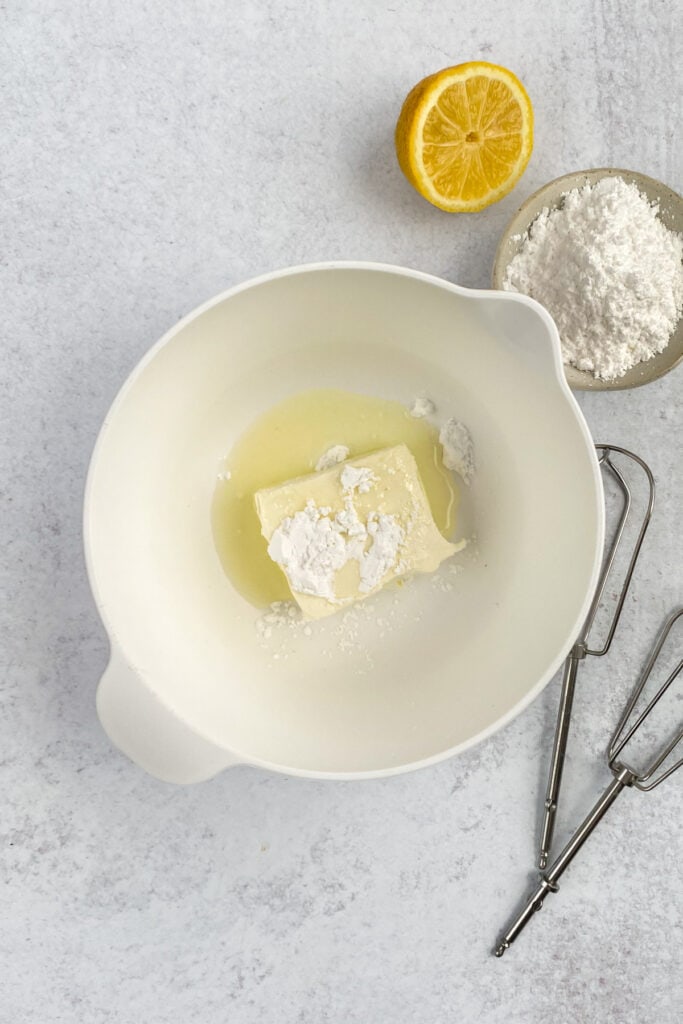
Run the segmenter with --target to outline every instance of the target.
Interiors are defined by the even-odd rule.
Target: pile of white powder
[[[619,177],[605,177],[594,185],[587,184],[566,194],[560,208],[542,211],[533,223],[529,235],[508,268],[504,288],[531,296],[547,308],[559,329],[564,361],[606,380],[618,378],[636,364],[665,349],[683,308],[683,239],[660,221],[656,204],[651,204],[638,188]]]
[[[466,425],[458,421],[454,418],[450,418],[441,426],[439,438],[443,451],[443,463],[446,468],[455,471],[468,487],[475,472],[474,447],[470,433]]]
[[[394,515],[376,512],[369,515],[365,524],[360,520],[354,502],[354,491],[364,495],[370,491],[376,479],[370,468],[345,466],[340,477],[345,507],[333,517],[329,507],[319,508],[309,499],[304,509],[283,520],[273,533],[268,546],[268,555],[284,569],[292,589],[301,593],[321,597],[334,604],[340,604],[334,593],[336,573],[352,560],[358,561],[360,578],[359,592],[368,593],[375,589],[388,571],[397,563],[399,550],[405,539],[405,534]]]

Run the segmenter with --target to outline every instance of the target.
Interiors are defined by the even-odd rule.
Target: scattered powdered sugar
[[[298,605],[292,601],[275,601],[255,621],[255,628],[259,647],[270,655],[269,667],[273,668],[278,662],[286,662],[290,656],[295,656],[300,642],[311,643],[313,636],[313,628],[305,619]]]
[[[323,659],[333,660],[343,656],[356,674],[363,675],[373,670],[378,652],[377,643],[399,632],[403,634],[424,618],[421,612],[416,613],[414,604],[403,601],[398,588],[393,592],[385,590],[345,609],[336,616],[309,622],[303,615],[298,605],[292,601],[278,601],[270,605],[255,622],[258,645],[268,656],[271,669],[306,650],[318,652]],[[457,577],[466,570],[467,564],[477,561],[470,550],[475,541],[473,536],[459,561],[446,560],[428,580],[422,579],[421,586],[445,595],[455,590]]]
[[[558,209],[544,209],[534,221],[520,251],[508,266],[504,288],[532,296],[546,307],[556,322],[561,340],[564,361],[606,380],[618,378],[639,362],[650,358],[666,347],[683,308],[683,238],[668,229],[658,216],[658,205],[652,203],[632,184],[615,175],[567,192]]]
[[[473,441],[468,429],[465,425],[454,418],[450,418],[442,425],[439,435],[439,440],[443,448],[443,462],[445,467],[458,473],[466,485],[470,484],[475,470]]]
[[[321,657],[331,660],[341,656],[348,659],[356,674],[363,675],[374,669],[374,661],[368,645],[368,626],[373,642],[404,623],[399,617],[400,603],[396,597],[387,608],[385,600],[381,605],[383,614],[378,615],[377,598],[371,597],[359,605],[353,605],[333,619],[323,619],[309,624],[295,602],[274,602],[255,622],[259,645],[270,657],[269,668],[296,656],[301,649],[301,643],[319,651]]]
[[[303,621],[300,609],[294,602],[278,601],[272,603],[267,610],[257,619],[255,624],[257,633],[261,640],[268,640],[273,634],[273,630],[285,627],[292,629],[300,627]]]
[[[334,628],[335,647],[344,654],[350,656],[364,655],[365,661],[368,668],[372,669],[375,665],[363,641],[363,630],[365,624],[372,621],[373,607],[371,603],[366,602],[360,605],[355,605],[346,610],[342,615],[340,620]],[[379,625],[379,617],[374,621]],[[330,629],[333,624],[329,622]]]
[[[315,467],[315,472],[320,472],[329,469],[342,462],[348,457],[350,450],[346,445],[334,445],[327,450],[318,460]]]
[[[345,466],[341,474],[341,482],[342,490],[346,493],[351,493],[355,490],[362,494],[368,493],[376,479],[375,475],[369,467],[356,467],[350,466]]]
[[[419,396],[414,399],[413,404],[410,410],[410,415],[415,418],[424,418],[433,414],[436,412],[436,405],[432,400],[425,396]]]
[[[461,573],[465,568],[463,564],[459,562],[448,561],[441,566],[431,577],[431,582],[432,588],[444,592],[451,592],[455,586],[453,578]],[[464,543],[467,545],[471,542],[469,540]]]

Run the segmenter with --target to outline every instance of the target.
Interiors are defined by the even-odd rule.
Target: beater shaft
[[[624,788],[632,785],[636,777],[630,768],[623,767],[594,806],[548,871],[542,875],[537,888],[529,898],[524,908],[502,937],[494,951],[497,957],[501,957],[524,928],[536,911],[540,910],[548,893],[558,891],[558,881],[573,859]]]
[[[553,746],[552,758],[544,807],[544,814],[541,839],[541,849],[538,866],[542,871],[547,867],[548,855],[553,835],[557,808],[557,804],[566,752],[570,721],[579,663],[585,655],[584,644],[576,644],[565,663],[560,702]]]

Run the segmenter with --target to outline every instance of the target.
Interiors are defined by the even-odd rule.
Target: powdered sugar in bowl
[[[572,388],[589,390],[623,389],[642,385],[663,376],[683,360],[683,268],[681,261],[683,222],[683,199],[665,185],[649,177],[626,170],[605,168],[571,173],[546,184],[523,204],[507,227],[499,243],[492,274],[494,288],[522,291],[542,302],[556,320],[562,341],[566,378]]]

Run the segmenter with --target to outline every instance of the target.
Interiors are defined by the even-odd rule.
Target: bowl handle
[[[163,705],[149,689],[140,676],[113,645],[109,663],[99,683],[96,700],[99,719],[106,733],[115,746],[141,768],[160,780],[178,784],[188,784],[206,780],[238,762],[229,752],[200,737]]]

